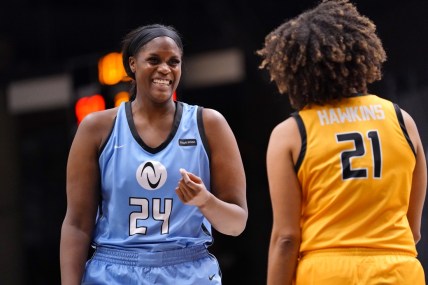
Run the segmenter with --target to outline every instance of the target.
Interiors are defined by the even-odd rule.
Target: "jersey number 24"
[[[151,207],[149,207],[149,200],[145,198],[130,198],[130,205],[135,206],[140,206],[140,211],[135,211],[130,214],[129,221],[129,235],[141,234],[145,235],[147,232],[147,227],[143,226],[138,226],[138,222],[141,220],[146,220],[152,217],[154,220],[162,222],[161,229],[161,234],[169,234],[169,220],[171,215],[172,209],[172,204],[173,200],[169,198],[163,199],[163,211],[161,211],[161,203],[162,199],[158,198],[153,198]]]

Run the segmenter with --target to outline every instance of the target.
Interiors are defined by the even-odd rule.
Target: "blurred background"
[[[215,242],[211,249],[220,261],[224,277],[224,284],[265,284],[267,255],[271,223],[271,210],[265,168],[265,153],[271,129],[292,112],[286,97],[280,96],[264,71],[257,70],[260,60],[254,52],[262,46],[265,35],[285,20],[315,5],[317,1],[298,0],[282,1],[267,0],[259,1],[230,0],[200,1],[193,0],[165,1],[97,1],[10,0],[3,1],[0,13],[0,284],[10,285],[37,284],[60,284],[59,263],[60,226],[66,210],[65,173],[68,151],[78,123],[78,116],[97,109],[112,107],[128,87],[127,83],[110,78],[108,71],[100,75],[101,70],[115,70],[117,63],[114,58],[120,50],[120,42],[126,33],[140,25],[161,23],[175,26],[183,37],[185,52],[182,83],[176,94],[179,100],[216,109],[226,117],[237,138],[247,175],[249,219],[245,233],[235,238],[215,234]],[[355,0],[358,10],[375,22],[388,56],[383,81],[371,86],[370,91],[396,102],[414,117],[426,150],[428,143],[428,32],[428,1]],[[424,211],[422,238],[418,245],[419,258],[428,272],[428,211]]]

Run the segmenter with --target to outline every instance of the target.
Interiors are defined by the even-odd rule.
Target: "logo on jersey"
[[[179,145],[182,146],[196,146],[197,144],[197,143],[196,139],[179,139]]]
[[[139,166],[136,172],[136,178],[140,186],[147,190],[157,190],[165,184],[167,177],[167,172],[165,167],[160,162],[156,161],[146,161]]]

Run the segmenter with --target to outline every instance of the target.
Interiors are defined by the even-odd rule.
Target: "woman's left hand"
[[[212,194],[206,188],[202,180],[197,176],[189,172],[184,169],[180,169],[180,174],[181,172],[182,177],[179,181],[177,188],[175,190],[178,196],[182,202],[188,205],[193,205],[198,207],[202,207],[212,198]]]

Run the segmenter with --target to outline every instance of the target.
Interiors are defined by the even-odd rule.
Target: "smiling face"
[[[182,52],[173,39],[165,36],[155,38],[143,46],[136,55],[135,57],[130,57],[129,60],[130,67],[135,75],[137,90],[137,95],[153,101],[157,103],[163,103],[171,98],[179,83],[181,75]]]

